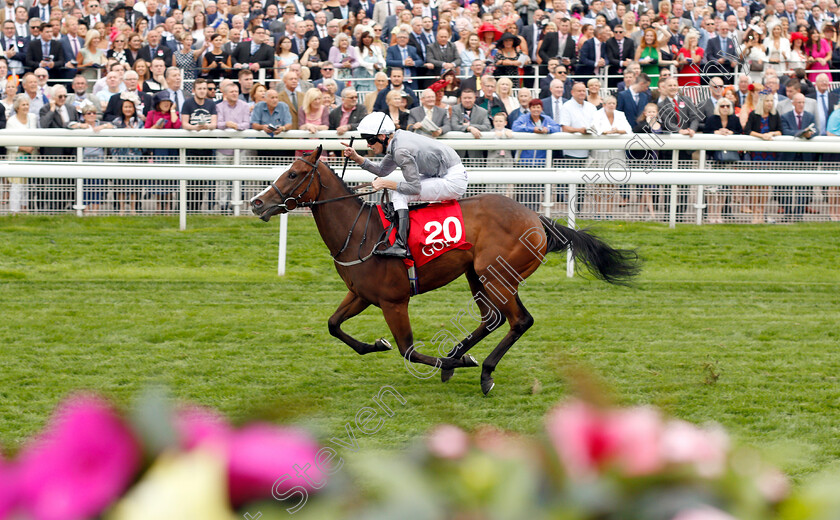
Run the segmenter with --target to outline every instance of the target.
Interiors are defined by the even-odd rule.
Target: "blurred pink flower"
[[[682,511],[675,516],[672,520],[738,520],[725,512],[712,507],[701,507],[699,508]]]
[[[617,467],[629,475],[643,475],[657,471],[663,466],[659,448],[662,421],[657,411],[647,408],[636,408],[624,410],[601,410],[579,401],[573,401],[556,409],[549,414],[547,428],[554,446],[564,463],[569,474],[574,477],[591,476],[608,467]]]
[[[233,433],[233,429],[224,416],[213,410],[197,406],[187,406],[178,410],[175,416],[175,427],[180,437],[181,446],[187,449],[192,449],[206,441],[223,442]]]
[[[296,486],[301,486],[308,490],[317,489],[325,485],[326,475],[319,470],[315,463],[316,455],[319,450],[318,444],[304,432],[260,423],[247,426],[231,435],[228,440],[229,481],[231,501],[235,507],[247,501],[271,497],[273,484],[286,474],[290,477],[277,486],[275,491],[282,493]]]
[[[17,479],[13,467],[0,458],[0,520],[5,520],[16,505],[18,498],[18,490]]]
[[[129,485],[139,469],[141,454],[133,435],[103,399],[90,395],[71,397],[60,405],[45,432],[22,452],[19,461],[20,508],[35,520],[72,520],[95,517],[116,500]]]
[[[448,459],[458,459],[464,456],[467,452],[469,448],[469,437],[464,431],[457,427],[452,425],[440,425],[431,431],[427,439],[427,445],[430,452],[437,457]]]
[[[700,476],[708,478],[719,476],[725,471],[729,441],[728,437],[722,429],[717,427],[702,429],[688,422],[677,420],[673,420],[668,422],[663,432],[662,441],[662,452],[667,462],[675,464],[690,464],[694,466]]]
[[[780,502],[789,495],[791,488],[789,480],[782,472],[775,468],[767,468],[757,477],[757,486],[760,492],[765,499],[772,503],[776,503]]]

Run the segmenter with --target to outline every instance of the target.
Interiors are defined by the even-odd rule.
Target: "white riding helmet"
[[[391,117],[387,114],[380,112],[373,112],[362,119],[357,128],[362,138],[366,139],[380,134],[389,135],[393,134],[396,129]]]

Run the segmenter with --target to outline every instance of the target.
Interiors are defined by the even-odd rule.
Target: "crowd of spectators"
[[[454,0],[75,0],[6,0],[0,11],[0,124],[13,128],[70,128],[96,132],[106,128],[258,130],[277,137],[289,130],[350,132],[372,109],[389,113],[398,128],[437,137],[451,131],[509,137],[512,132],[617,134],[633,132],[745,134],[769,140],[782,135],[840,135],[840,91],[831,89],[833,71],[840,68],[837,0],[482,0],[461,2]],[[100,160],[109,155],[127,161],[178,154],[173,150],[84,148],[85,159]],[[465,157],[541,165],[545,151],[465,151]],[[722,162],[815,160],[807,154],[720,152],[713,157]],[[20,146],[7,149],[9,158],[72,156],[74,150]],[[572,164],[609,159],[609,155],[571,149],[559,154]],[[221,163],[232,162],[232,150],[191,150],[187,155]],[[21,209],[27,200],[23,178],[9,181],[18,186],[5,195]],[[766,205],[767,190],[757,189],[745,206],[756,212]],[[797,196],[787,206],[798,212],[809,211],[807,196]],[[831,192],[832,219],[840,220],[840,203],[836,190]],[[268,156],[283,153],[267,150],[259,153]]]

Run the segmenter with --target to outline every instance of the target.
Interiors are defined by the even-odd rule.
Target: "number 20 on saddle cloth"
[[[408,243],[413,259],[403,259],[407,267],[415,266],[420,267],[451,249],[457,249],[468,250],[473,245],[465,240],[463,218],[459,201],[453,200],[440,202],[432,203],[417,209],[411,209],[409,213],[410,223]],[[387,229],[391,224],[385,215],[381,206],[376,206],[383,224]],[[388,239],[390,244],[394,243],[397,231],[394,227],[389,234]]]

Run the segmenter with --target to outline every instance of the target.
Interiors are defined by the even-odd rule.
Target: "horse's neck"
[[[357,244],[364,232],[364,228],[368,220],[367,209],[360,205],[357,199],[352,197],[312,207],[312,213],[321,236],[333,256],[343,247],[352,226],[354,226],[353,237],[347,249]],[[336,178],[328,178],[330,174],[326,174],[324,185],[320,191],[319,200],[326,200],[350,194]],[[370,230],[375,233],[374,229],[381,230],[378,215],[374,215],[370,218],[371,222]],[[359,215],[362,209],[364,214]]]

